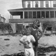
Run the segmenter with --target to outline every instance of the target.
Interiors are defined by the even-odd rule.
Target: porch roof
[[[56,11],[56,8],[22,8],[18,9],[11,9],[7,10],[11,13],[9,14],[16,15],[22,15],[24,13],[22,12],[29,11]]]
[[[7,11],[12,12],[18,12],[22,11],[20,12],[27,11],[33,11],[40,10],[38,11],[43,10],[43,11],[46,10],[56,10],[56,8],[21,8],[17,9],[10,9]]]
[[[24,1],[47,1],[45,0],[21,0]],[[56,1],[56,0],[46,0],[49,1]]]

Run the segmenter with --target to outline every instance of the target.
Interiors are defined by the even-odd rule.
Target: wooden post
[[[13,17],[14,16],[10,15],[10,19],[13,19]]]
[[[38,41],[37,39],[37,44],[35,56],[38,56]]]
[[[24,10],[23,12],[23,20],[24,18]]]
[[[11,28],[12,26],[13,33],[16,33],[16,24],[15,23],[11,23]]]

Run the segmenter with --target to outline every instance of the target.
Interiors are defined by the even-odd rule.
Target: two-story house
[[[27,24],[25,25],[30,24],[32,24],[33,21],[37,19],[41,21],[41,22],[48,21],[56,21],[56,0],[22,0],[22,8],[18,9],[10,9],[9,11],[11,15],[10,17],[11,17],[9,20],[10,23],[15,25],[11,28],[15,28],[14,31],[15,29],[15,33],[16,31],[15,24],[25,24],[23,25]],[[20,18],[17,18],[18,16]],[[16,18],[14,18],[15,16]]]

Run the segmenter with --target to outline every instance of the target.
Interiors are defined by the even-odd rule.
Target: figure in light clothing
[[[20,40],[20,42],[24,45],[25,51],[25,56],[35,56],[34,49],[33,48],[33,44],[31,43],[35,42],[35,37],[34,39],[33,35],[30,34],[31,32],[30,28],[27,28],[26,32],[27,34],[23,36]]]

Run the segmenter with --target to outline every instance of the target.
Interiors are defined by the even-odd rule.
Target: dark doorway
[[[41,14],[41,19],[42,17],[45,18],[45,11],[42,11]]]

